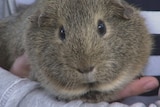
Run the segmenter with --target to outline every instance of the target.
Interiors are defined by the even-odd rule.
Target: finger
[[[134,81],[130,84],[123,90],[119,93],[119,98],[117,99],[122,99],[127,97],[134,96],[147,92],[148,92],[154,89],[159,86],[159,83],[157,79],[153,77],[143,77]]]
[[[13,65],[10,70],[12,73],[20,77],[28,77],[29,73],[29,68],[30,70],[29,65],[27,58],[27,55],[25,54],[21,56],[16,59]]]

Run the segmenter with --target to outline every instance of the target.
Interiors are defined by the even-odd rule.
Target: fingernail
[[[152,90],[156,88],[157,86],[158,88],[158,84],[154,83],[156,82],[150,81],[146,83],[144,87],[144,88],[146,91],[147,92]]]

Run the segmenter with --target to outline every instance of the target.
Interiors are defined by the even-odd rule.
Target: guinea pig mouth
[[[87,83],[89,90],[91,87],[91,89],[97,85],[99,83],[97,82],[91,82]]]
[[[91,100],[96,98],[96,96],[101,94],[101,92],[97,91],[88,91],[88,92],[82,95],[81,98],[84,99],[82,98],[89,99]]]
[[[98,81],[94,81],[96,82],[92,82],[84,83],[84,84],[87,88],[89,90],[94,90],[95,86],[96,88],[99,83]]]

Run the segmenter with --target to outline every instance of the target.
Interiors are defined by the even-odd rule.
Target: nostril
[[[78,70],[77,68],[78,72],[83,73],[88,73],[93,71],[94,67],[93,66],[91,67],[79,69]]]

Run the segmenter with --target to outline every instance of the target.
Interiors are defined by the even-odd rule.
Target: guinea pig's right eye
[[[99,36],[104,36],[106,33],[106,28],[105,23],[101,20],[98,21],[98,25],[97,29],[98,27],[98,33],[101,35]]]
[[[66,37],[64,28],[65,27],[61,26],[59,32],[59,36],[62,41],[65,40]]]

